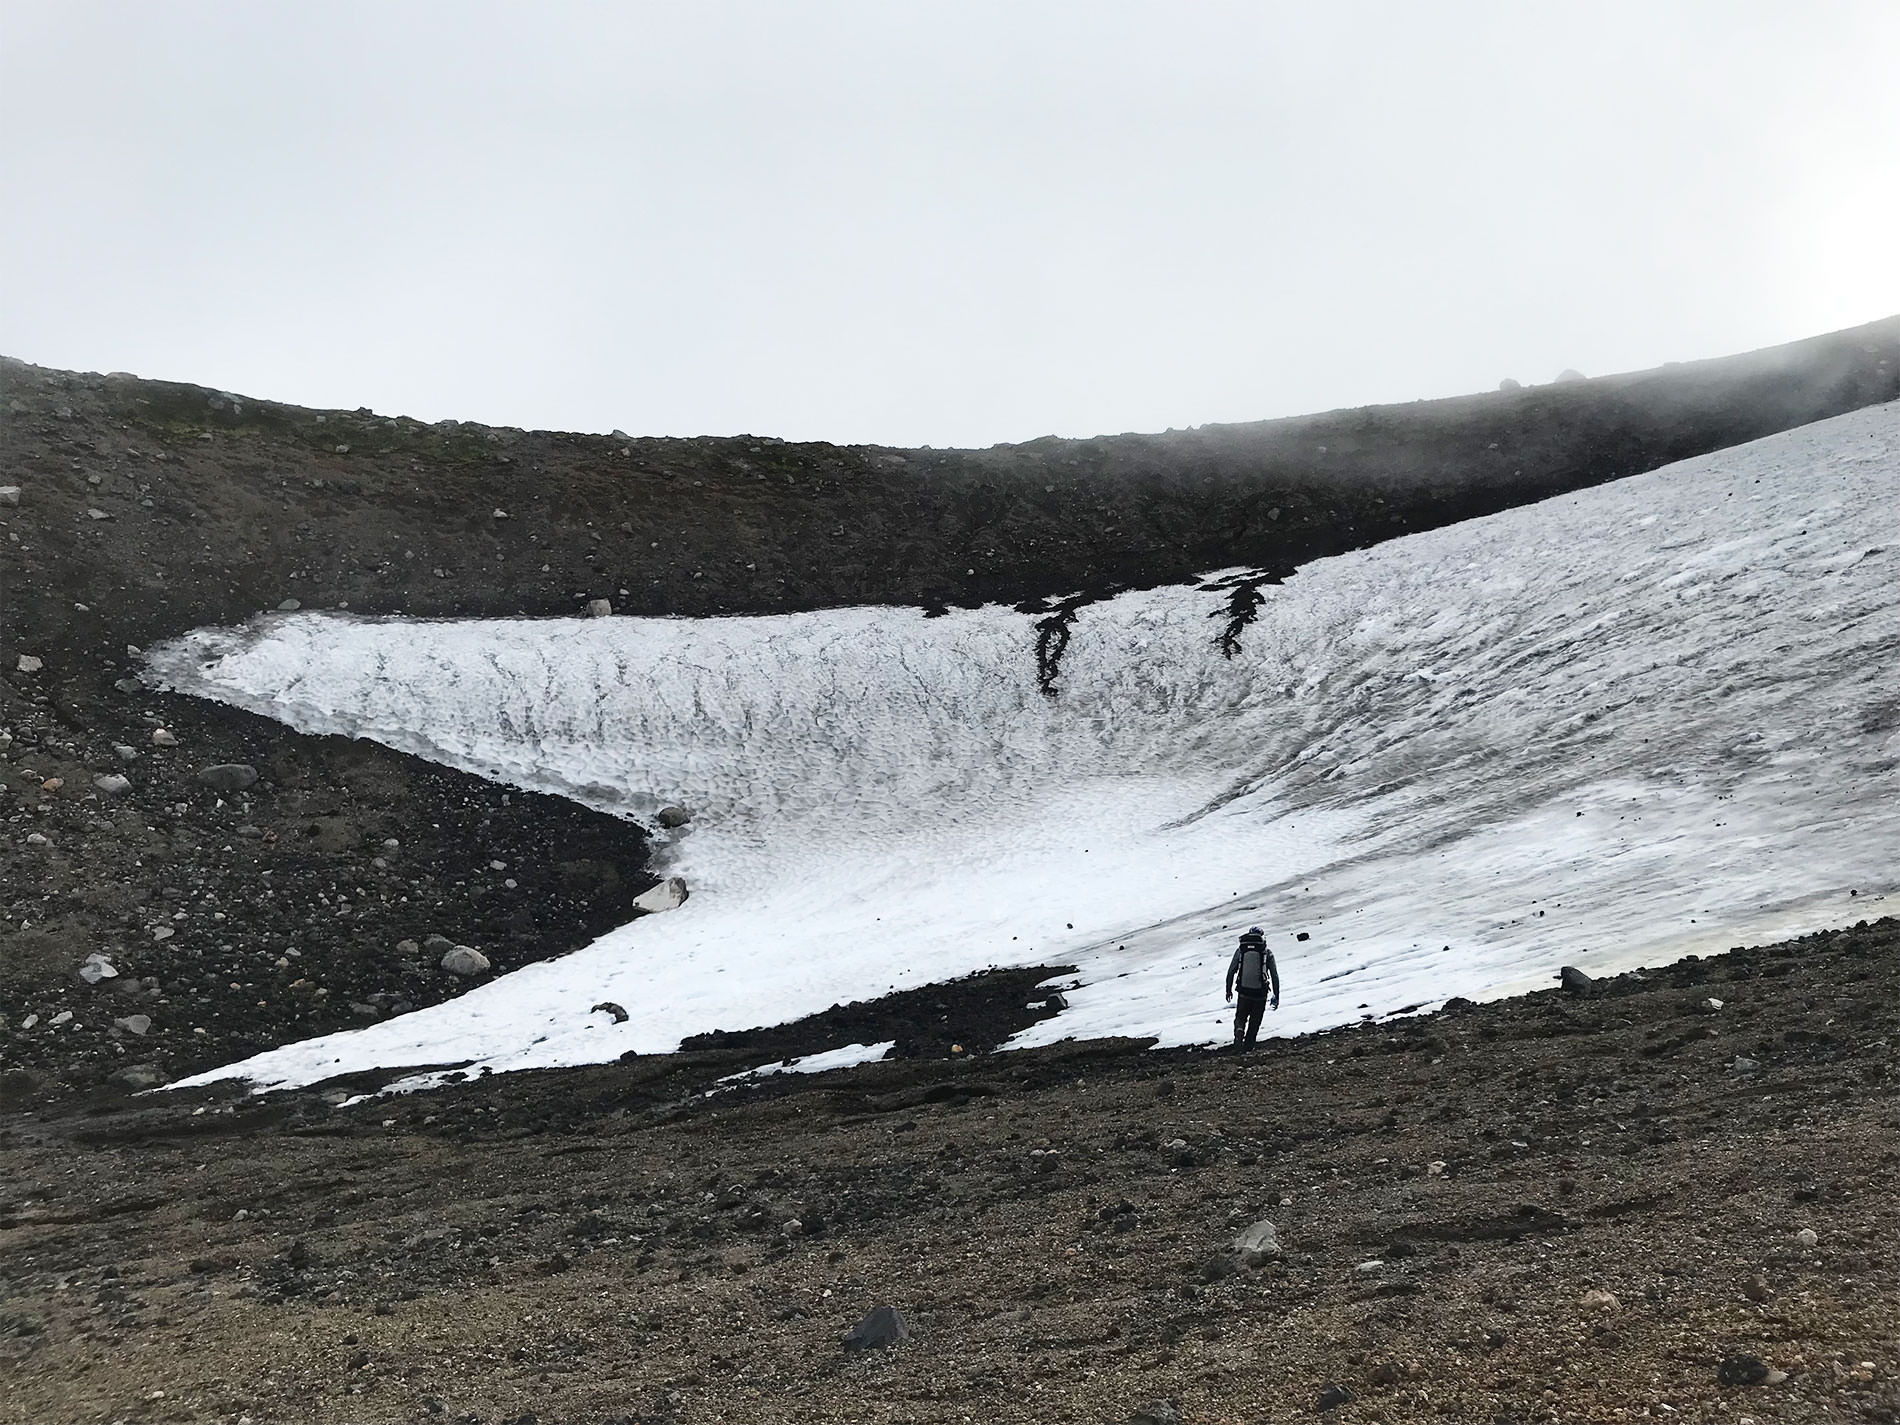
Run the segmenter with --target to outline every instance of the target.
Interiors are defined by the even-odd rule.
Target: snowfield
[[[525,968],[429,1010],[268,1052],[188,1082],[238,1075],[273,1089],[373,1067],[469,1065],[501,1071],[674,1049],[686,1034],[767,1024],[995,965],[1074,964],[1066,1009],[1016,1042],[1120,1034],[1194,1045],[1229,1035],[1220,982],[1237,931],[1264,926],[1286,982],[1277,1034],[1546,985],[1566,962],[1601,973],[1873,917],[1886,911],[1900,857],[1900,408],[1888,404],[1587,491],[1312,564],[1267,597],[1231,661],[1216,646],[1226,594],[1179,587],[1128,594],[1081,609],[1053,699],[1037,691],[1033,618],[997,607],[927,618],[912,608],[852,608],[776,617],[413,623],[303,613],[192,634],[150,655],[162,685],[253,709],[305,731],[362,735],[478,774],[647,820],[669,802],[693,811],[688,827],[655,834],[663,869],[691,887],[684,907],[627,924],[574,955]]]

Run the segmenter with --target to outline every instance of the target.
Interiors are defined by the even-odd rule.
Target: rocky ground
[[[175,1092],[12,1117],[0,1142],[5,1275],[0,1311],[0,1421],[605,1423],[610,1422],[1258,1422],[1871,1421],[1900,1419],[1900,1262],[1891,1233],[1899,1154],[1894,1047],[1900,923],[1891,920],[1610,981],[1232,1052],[1158,1053],[1121,1041],[895,1061],[824,1075],[723,1085],[771,1046],[727,1047],[581,1070],[511,1075],[409,1098],[340,1103],[342,1090],[247,1099]],[[847,1350],[846,1335],[879,1307],[893,1307],[907,1334],[890,1345]],[[1263,1220],[1273,1232],[1248,1263],[1233,1243]],[[963,1033],[963,1003],[944,1003],[945,1032]]]

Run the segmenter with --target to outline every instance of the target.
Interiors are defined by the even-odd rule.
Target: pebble
[[[1812,1249],[1818,1245],[1818,1234],[1811,1228],[1804,1227],[1795,1234],[1797,1243],[1804,1248]]]
[[[32,832],[27,835],[25,839],[27,845],[38,847],[45,847],[51,844],[50,839],[40,832]]]
[[[1334,1381],[1327,1381],[1320,1389],[1314,1408],[1317,1413],[1325,1413],[1351,1401],[1355,1398],[1353,1392],[1344,1386]]]
[[[78,971],[79,977],[88,984],[97,984],[103,980],[117,977],[119,972],[107,956],[99,952],[95,952],[87,956]]]
[[[443,955],[440,964],[444,971],[462,977],[474,977],[487,973],[492,967],[487,957],[472,947],[456,945]]]
[[[1355,1267],[1355,1271],[1362,1274],[1370,1274],[1383,1270],[1386,1264],[1382,1259],[1369,1259],[1358,1263]]]
[[[93,784],[98,791],[108,796],[119,796],[130,790],[132,785],[127,777],[117,774],[106,774],[93,778]]]
[[[114,1018],[113,1025],[131,1034],[142,1037],[149,1033],[152,1025],[151,1017],[143,1014],[135,1014],[129,1016]]]
[[[300,601],[294,598],[285,598],[276,607],[278,612],[292,612],[300,610],[302,606]]]
[[[1612,1292],[1599,1288],[1593,1288],[1583,1293],[1579,1304],[1588,1310],[1615,1311],[1620,1309],[1620,1301]]]
[[[910,1327],[894,1306],[880,1305],[872,1309],[843,1339],[843,1349],[847,1352],[880,1349],[893,1345],[910,1334]]]
[[[113,751],[122,761],[129,762],[136,760],[139,755],[136,749],[127,744],[113,744]]]
[[[200,783],[219,793],[231,793],[245,790],[257,782],[259,774],[255,768],[246,764],[220,764],[201,769],[197,778]]]
[[[153,729],[150,738],[151,743],[156,746],[171,747],[178,745],[178,740],[174,734],[163,726]]]
[[[23,674],[32,674],[41,671],[44,665],[42,659],[34,655],[20,654],[17,660],[17,671]]]
[[[0,505],[11,506],[18,506],[21,498],[21,487],[12,485],[0,486]]]
[[[1245,1228],[1234,1240],[1232,1250],[1241,1263],[1249,1267],[1260,1267],[1283,1251],[1278,1239],[1275,1224],[1269,1220],[1262,1219]]]

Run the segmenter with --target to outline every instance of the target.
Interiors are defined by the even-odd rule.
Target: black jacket
[[[1230,963],[1226,978],[1226,994],[1232,997],[1238,987],[1239,993],[1253,997],[1265,997],[1271,988],[1271,998],[1276,1007],[1280,996],[1280,983],[1275,961],[1263,938],[1243,935]],[[1254,964],[1248,964],[1249,951],[1257,951],[1259,958]],[[1248,980],[1257,980],[1253,985]]]

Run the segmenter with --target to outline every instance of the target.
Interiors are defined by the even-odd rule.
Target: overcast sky
[[[830,3],[208,4],[0,0],[0,352],[48,365],[186,380],[306,404],[522,425],[952,445],[1200,424],[1545,381],[1567,366],[1595,374],[1757,347],[1900,312],[1900,6],[1888,1],[1525,3]]]

